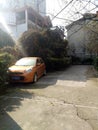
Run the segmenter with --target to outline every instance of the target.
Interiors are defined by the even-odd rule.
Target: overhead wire
[[[76,17],[76,13],[83,10],[83,9],[87,7],[90,2],[90,0],[89,0],[85,6],[83,6],[81,10],[78,10],[75,6],[77,5],[73,5],[75,11],[73,12],[75,13],[70,16],[73,17],[71,16],[75,17],[75,19],[76,19],[80,19],[81,17],[80,16],[82,15],[78,14],[77,17],[77,18]],[[79,2],[79,1],[80,0],[77,1],[78,3],[75,4],[78,4]],[[81,4],[80,7],[81,9]],[[82,2],[82,4],[83,4],[83,3]]]
[[[71,1],[62,9],[52,18],[53,21],[54,17],[55,19],[57,15],[58,16],[66,7],[67,9],[67,5],[68,7],[72,2],[73,4],[73,1],[73,0]],[[90,5],[91,0],[87,1],[86,0],[87,4],[80,10],[79,11],[81,11],[87,7],[88,5],[89,3]],[[71,19],[73,17],[74,20],[76,18],[73,16],[76,15],[76,12],[74,12],[74,15],[72,14],[70,14]],[[72,5],[74,6],[77,1],[78,1],[79,2],[81,0],[76,0],[76,1],[74,1],[75,3]],[[70,10],[69,13],[71,12]],[[78,12],[78,10],[76,11]],[[82,3],[83,3],[83,2],[82,1]],[[94,7],[94,9],[95,9],[95,8]],[[92,8],[92,10],[93,10],[93,9]],[[80,18],[80,17],[79,16],[79,18]],[[69,19],[70,19],[70,18],[69,17]]]
[[[85,5],[81,8],[81,4],[80,7],[81,9],[79,10],[74,6],[76,5],[73,6],[75,10],[74,16],[75,15],[77,14],[77,17],[78,15],[77,19],[80,19],[82,14],[83,13],[78,13],[83,10],[89,5],[91,0],[89,0],[86,5]],[[83,4],[81,1],[80,2]]]
[[[85,6],[81,9],[78,11],[82,11],[83,10],[90,4],[91,0],[89,0]],[[81,1],[82,3],[84,2],[82,1]]]
[[[71,0],[66,6],[64,6],[64,8],[62,8],[52,19],[52,21],[55,17],[56,19],[56,15],[57,16],[64,10],[66,10],[64,9],[66,8],[75,0]]]
[[[63,18],[65,16],[66,17],[67,16],[66,20],[66,24],[70,24],[72,20],[72,22],[73,22],[75,18],[73,16],[72,11],[69,10],[72,9],[73,5],[78,1],[76,0],[74,0],[69,6],[70,9],[67,8],[65,12]],[[69,14],[71,18],[71,20],[67,15]],[[64,4],[64,1],[63,2]],[[68,10],[67,11],[67,9],[68,9]],[[56,16],[56,18],[57,18],[57,17]],[[65,23],[64,22],[64,24],[65,24]]]
[[[79,12],[85,9],[84,8],[86,8],[90,2],[90,0],[89,0],[87,4],[86,5],[82,7],[82,9],[79,10],[75,9],[77,10],[73,15],[73,16],[77,14]],[[79,0],[78,1],[79,3]],[[83,4],[83,3],[82,2],[82,4]],[[79,16],[79,18],[80,18],[80,17]]]
[[[98,5],[97,5],[93,2],[92,1],[92,0],[91,1],[91,3],[97,7],[98,7]],[[88,3],[88,0],[81,0],[83,1],[87,1]]]
[[[96,9],[97,9],[98,6],[96,5],[94,5],[96,4],[91,1],[93,0],[72,0],[68,3],[66,3],[68,4],[64,6],[54,17],[54,15],[50,15],[53,17],[52,20],[53,21],[56,17],[58,19],[65,20],[65,22],[69,22],[66,24],[70,23],[69,24],[71,23],[78,19],[80,19],[80,16],[84,15],[80,13],[79,15],[78,13],[77,19],[76,19],[75,14],[76,16],[76,12],[79,12],[84,10],[87,6],[91,4],[91,5],[95,6],[95,7],[87,11],[90,12]],[[67,13],[71,15],[68,17],[67,15],[67,18],[58,17],[59,14],[62,13],[63,10],[64,12],[65,8],[68,12],[67,8],[68,9],[67,7],[69,6],[73,7],[74,5],[74,10],[76,11],[72,12],[74,14],[71,14],[72,8],[69,9],[71,10]],[[82,4],[80,4],[80,8],[81,8],[79,11],[78,8],[75,7],[75,4],[78,4],[80,1]],[[83,5],[83,2],[88,2],[83,6],[81,5]],[[66,14],[66,10],[65,12],[64,16]]]
[[[67,16],[67,14],[71,15],[67,18],[71,19],[69,17],[73,18],[74,20],[75,18],[73,14],[71,14],[75,11],[72,12],[71,10],[76,3],[78,1],[77,0],[73,1],[73,2],[70,6],[70,7],[67,12],[65,10],[64,16]]]
[[[87,1],[87,0],[85,1],[88,3],[85,5],[79,10],[78,9],[74,7],[77,13],[78,12],[83,11],[85,9],[89,12],[90,12],[98,8],[98,6],[95,4],[90,0]],[[52,21],[55,17],[56,18],[69,21],[72,22],[74,21],[69,19],[71,18],[67,19],[63,18],[65,19],[57,17],[58,15],[70,5],[72,5],[70,4],[74,2],[73,1],[76,3],[78,1],[79,2],[80,1],[81,2],[81,0],[77,0],[76,1],[72,0],[68,3],[68,4],[55,15],[52,19]],[[75,31],[71,34],[70,33],[69,37],[76,33],[84,27],[84,25],[82,26]],[[90,4],[94,4],[92,5],[95,6],[95,7],[89,10],[85,8]],[[94,32],[98,34],[98,32],[95,31],[88,27],[88,29],[89,29]],[[75,14],[76,15],[75,11],[73,15],[71,15],[72,18]],[[67,32],[66,30],[65,34]],[[74,3],[73,5],[75,6]],[[82,2],[83,3],[84,0]],[[89,24],[88,22],[87,24]],[[90,22],[90,21],[89,20],[89,22]]]

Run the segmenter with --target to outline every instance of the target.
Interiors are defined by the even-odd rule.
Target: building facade
[[[91,53],[89,50],[89,43],[91,42],[91,38],[90,38],[92,30],[91,32],[91,29],[94,29],[92,22],[92,21],[96,20],[97,16],[97,14],[86,14],[83,16],[84,17],[80,19],[67,26],[66,25],[67,33],[67,37],[69,44],[69,53],[68,51],[69,55],[70,55],[78,57],[88,57],[92,54]]]
[[[18,37],[24,32],[31,28],[38,29],[51,26],[51,22],[49,18],[50,17],[45,16],[46,12],[46,0],[5,0],[5,3],[2,5],[0,16],[2,26],[3,24],[2,29],[6,28],[4,29],[8,31],[16,38],[20,38]],[[5,24],[4,22],[5,20]],[[5,26],[6,23],[6,27]],[[5,4],[6,3],[8,4]]]
[[[33,8],[35,10],[40,14],[43,16],[47,15],[46,14],[46,0],[4,0],[4,1],[1,6],[3,10],[4,9],[11,9],[15,8],[13,9],[17,8],[21,8],[25,6],[29,6]]]

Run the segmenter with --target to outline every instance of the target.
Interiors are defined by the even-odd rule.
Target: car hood
[[[9,69],[8,70],[12,72],[23,72],[28,69],[31,69],[35,66],[17,66],[16,65],[9,67]]]

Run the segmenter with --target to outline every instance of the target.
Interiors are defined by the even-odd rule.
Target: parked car
[[[39,57],[27,57],[23,58],[19,60],[15,63],[16,64],[8,68],[8,74],[10,83],[11,82],[26,82],[24,83],[31,82],[37,82],[37,81],[41,76],[46,74],[46,67],[44,61]]]

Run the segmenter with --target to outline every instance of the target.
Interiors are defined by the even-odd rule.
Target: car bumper
[[[22,75],[9,75],[9,82],[19,82],[26,83],[34,81],[33,80],[33,75],[29,74],[24,75],[26,74]]]

